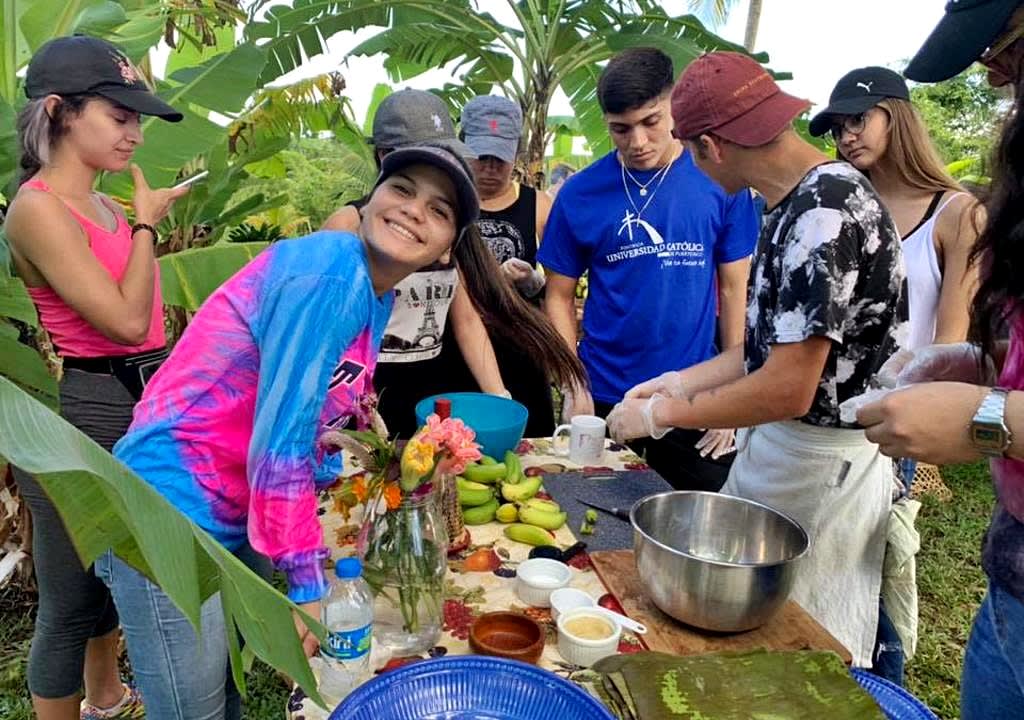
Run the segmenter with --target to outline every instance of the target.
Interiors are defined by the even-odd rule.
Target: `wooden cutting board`
[[[852,660],[850,652],[803,609],[791,600],[764,626],[744,633],[726,634],[709,632],[682,624],[659,610],[647,596],[637,573],[632,549],[590,552],[591,562],[609,592],[615,596],[628,616],[646,625],[649,631],[641,638],[649,649],[679,655],[688,655],[722,651],[762,648],[770,650],[830,650],[836,652],[848,665]]]

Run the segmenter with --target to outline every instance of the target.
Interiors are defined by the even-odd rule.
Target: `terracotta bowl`
[[[501,657],[536,664],[541,656],[544,646],[544,634],[538,623],[524,615],[511,612],[491,612],[480,616],[470,628],[469,643],[471,649],[475,654]]]

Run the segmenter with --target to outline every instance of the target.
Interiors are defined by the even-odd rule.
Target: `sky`
[[[786,91],[812,101],[817,109],[823,108],[837,79],[851,69],[868,65],[880,65],[900,70],[919,47],[943,14],[944,0],[763,0],[763,10],[755,50],[768,52],[772,70],[790,72],[794,78],[781,84]],[[330,40],[331,53],[315,58],[284,80],[338,69],[344,77],[357,119],[362,122],[375,84],[389,81],[382,67],[383,57],[352,58],[346,66],[339,66],[346,52],[375,31],[371,29],[356,34],[343,32]],[[724,26],[717,32],[727,39],[742,43],[748,0],[740,0]],[[425,89],[439,86],[453,78],[445,71],[433,71],[398,86]],[[479,0],[479,7],[506,23],[511,15],[505,0]],[[687,12],[687,0],[667,0],[661,4],[671,15]],[[557,95],[552,103],[551,114],[571,114],[571,109],[564,95]]]

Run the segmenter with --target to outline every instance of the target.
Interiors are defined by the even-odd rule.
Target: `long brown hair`
[[[964,189],[947,171],[938,154],[920,115],[914,106],[908,101],[895,98],[887,98],[877,104],[889,113],[888,147],[886,153],[890,158],[897,174],[902,182],[909,187],[927,192],[949,191],[960,192]]]
[[[475,224],[466,229],[452,252],[465,282],[468,296],[489,331],[520,347],[525,355],[534,359],[552,381],[561,386],[573,384],[584,387],[589,385],[585,371],[575,353],[571,352],[558,332],[541,311],[523,299],[503,274],[495,257],[480,235]]]

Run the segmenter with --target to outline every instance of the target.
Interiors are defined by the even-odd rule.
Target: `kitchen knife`
[[[629,509],[614,507],[609,508],[577,497],[576,500],[581,503],[587,506],[617,517],[628,522],[629,520]]]

